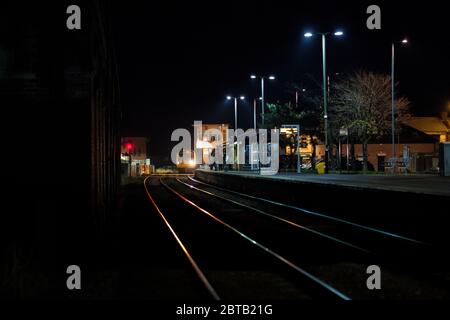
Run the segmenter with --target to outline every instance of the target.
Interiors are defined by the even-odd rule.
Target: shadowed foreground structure
[[[66,25],[66,8],[73,3],[65,1],[58,3],[35,3],[27,1],[16,1],[1,5],[0,16],[0,101],[5,122],[1,129],[2,137],[10,142],[8,157],[2,157],[1,179],[11,192],[6,198],[0,230],[1,237],[0,296],[17,297],[61,297],[60,293],[65,291],[66,268],[72,264],[83,266],[91,254],[98,254],[100,241],[114,221],[116,197],[120,181],[120,111],[117,73],[112,41],[109,1],[79,1],[82,13],[82,30],[67,30]]]

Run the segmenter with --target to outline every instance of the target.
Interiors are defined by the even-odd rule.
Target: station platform
[[[310,184],[318,186],[329,186],[340,187],[348,189],[354,189],[362,191],[384,191],[417,194],[440,196],[450,197],[450,177],[445,177],[428,174],[399,174],[395,175],[371,174],[324,174],[320,175],[314,174],[282,173],[278,173],[275,175],[261,175],[257,172],[245,171],[229,171],[225,172],[221,171],[197,170],[195,176],[214,175],[218,177],[223,176],[232,176],[251,179],[260,179],[265,182],[275,181],[280,182],[285,182],[297,184]]]

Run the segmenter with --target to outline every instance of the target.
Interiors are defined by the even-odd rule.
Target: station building
[[[154,172],[154,165],[151,164],[150,158],[148,154],[148,146],[149,142],[148,138],[144,137],[121,137],[121,170],[122,176],[129,176],[136,177],[150,174]]]
[[[450,142],[450,123],[447,112],[443,112],[439,117],[412,117],[403,123],[395,138],[395,156],[405,172],[416,173],[437,173],[439,170],[439,143]],[[379,172],[388,171],[392,163],[392,137],[388,135],[370,141],[368,145],[368,160],[373,170]],[[310,169],[313,159],[318,162],[323,161],[325,154],[325,145],[318,137],[304,133],[300,130],[300,153],[302,160],[302,166]],[[352,148],[356,161],[363,161],[363,148],[362,144],[355,144],[352,146],[350,142],[347,145],[347,136],[341,136],[340,148],[338,143],[334,144],[330,152],[336,157],[340,153],[342,158],[347,162],[347,156],[351,158]],[[285,167],[294,167],[295,161],[290,159],[297,153],[296,144],[296,135],[282,130],[281,134],[284,135],[284,144],[280,149],[281,162],[285,163]]]

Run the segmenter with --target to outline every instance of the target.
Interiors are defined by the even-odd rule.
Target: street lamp
[[[254,113],[253,118],[254,125],[254,129],[256,132],[257,126],[257,100],[262,100],[262,97],[257,98],[259,99],[255,98],[254,99],[254,111],[253,109]]]
[[[259,77],[261,80],[261,115],[262,125],[264,125],[264,114],[265,104],[264,85],[264,79],[274,80],[276,79],[275,76],[272,75],[268,76],[258,76],[253,74],[249,77],[252,79],[255,79]]]
[[[234,129],[237,130],[237,103],[238,99],[243,100],[246,98],[243,96],[238,97],[226,96],[227,100],[235,99],[234,100],[235,116],[235,125]]]
[[[395,135],[395,78],[394,80],[395,72],[395,43],[397,42],[392,42],[391,61],[391,100],[392,108],[391,113],[392,113],[391,117],[392,135],[392,162],[393,160],[392,169],[393,173],[395,173],[396,162],[396,158]],[[398,41],[403,44],[407,44],[409,42],[408,41],[405,37],[402,41]]]
[[[296,89],[295,92],[295,105],[297,109],[299,105],[299,92],[300,90],[303,94],[304,92],[305,94],[306,90],[305,88],[300,88],[302,89]]]
[[[329,31],[325,33],[317,33],[317,35],[321,35],[322,41],[322,55],[323,77],[323,89],[324,111],[324,116],[325,138],[325,173],[328,173],[329,169],[329,156],[328,133],[328,124],[327,101],[327,86],[326,63],[326,36],[329,35]],[[342,30],[338,30],[333,34],[336,36],[343,36],[344,34]],[[303,35],[307,38],[314,36],[314,33],[308,32]]]

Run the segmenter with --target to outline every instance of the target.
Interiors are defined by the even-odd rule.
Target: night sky
[[[417,115],[438,115],[450,100],[450,61],[448,54],[449,25],[447,19],[448,13],[441,3],[427,1],[426,6],[407,1],[396,1],[390,4],[381,2],[307,1],[228,1],[193,2],[151,1],[115,2],[114,19],[123,111],[123,135],[150,137],[150,155],[170,155],[170,134],[176,127],[190,128],[194,120],[218,123],[224,122],[233,123],[234,113],[233,104],[225,99],[226,94],[239,95],[243,94],[249,99],[239,106],[239,126],[245,128],[252,126],[253,98],[259,95],[259,82],[248,79],[251,73],[276,75],[277,80],[266,84],[266,101],[287,101],[290,97],[284,88],[288,82],[303,83],[306,87],[315,85],[311,78],[321,81],[321,43],[319,37],[304,39],[304,31],[331,32],[341,28],[346,34],[340,38],[328,37],[328,74],[347,73],[363,68],[370,71],[390,73],[390,45],[392,40],[401,40],[405,35],[410,42],[406,47],[398,46],[396,53],[396,78],[400,83],[399,92],[411,100],[413,113]],[[380,5],[382,13],[382,29],[373,31],[366,28],[366,7],[372,4]]]

